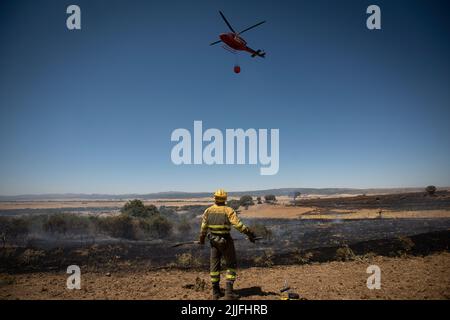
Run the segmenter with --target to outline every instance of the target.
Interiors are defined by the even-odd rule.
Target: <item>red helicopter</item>
[[[267,21],[263,21],[258,23],[239,32],[236,32],[230,24],[224,15],[220,10],[219,12],[221,16],[231,32],[227,33],[223,33],[219,35],[220,40],[214,42],[210,44],[211,46],[222,42],[227,46],[226,49],[231,50],[241,51],[245,51],[251,54],[251,58],[252,57],[260,56],[258,57],[265,58],[266,53],[262,50],[254,50],[248,47],[246,42],[240,35],[245,32],[258,26],[266,22]],[[237,64],[234,69],[236,73],[240,73],[240,68]]]

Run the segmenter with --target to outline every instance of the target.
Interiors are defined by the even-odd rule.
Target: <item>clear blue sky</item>
[[[209,0],[125,1],[108,0],[44,1],[0,1],[0,194],[49,193],[79,192],[84,193],[140,193],[173,190],[190,191],[208,191],[220,187],[232,190],[260,189],[282,187],[380,187],[450,185],[450,18],[449,1],[293,1],[260,0],[256,1],[213,1]],[[259,166],[175,166],[170,159],[171,148],[170,133],[177,128],[192,128],[194,120],[202,120],[206,128],[280,128],[280,170],[276,176],[259,176]],[[266,19],[266,24],[245,34],[250,47],[267,51],[266,60],[240,55],[242,74],[236,75],[232,72],[234,57],[219,46],[208,47],[226,27],[218,13],[222,9],[237,30]],[[82,30],[74,32],[66,30],[66,6],[77,3],[82,9]],[[366,29],[366,7],[376,3],[382,8],[382,30],[374,32]]]

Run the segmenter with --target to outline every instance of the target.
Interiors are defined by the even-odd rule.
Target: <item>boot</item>
[[[212,286],[212,300],[218,300],[220,297],[221,296],[220,287],[219,283],[214,283]]]
[[[225,295],[224,299],[227,300],[237,300],[239,297],[239,295],[233,292],[233,281],[227,281],[226,284]]]

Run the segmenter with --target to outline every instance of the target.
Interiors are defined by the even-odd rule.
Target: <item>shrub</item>
[[[167,237],[171,234],[172,228],[173,227],[169,220],[164,217],[160,215],[156,215],[148,219],[142,220],[140,221],[141,225],[141,228],[145,230],[146,233],[153,237],[158,238],[163,238]]]
[[[355,256],[355,255],[351,248],[347,247],[349,246],[343,246],[345,247],[338,248],[336,252],[336,260],[341,261],[347,261],[354,260]]]
[[[117,238],[121,238],[134,240],[137,239],[136,228],[135,224],[133,222],[133,218],[128,215],[121,214],[121,215],[99,219],[100,229],[104,231],[111,236]]]
[[[404,252],[409,252],[412,250],[415,245],[411,238],[403,236],[402,236],[398,237],[398,238],[401,247]]]
[[[91,220],[86,216],[77,216],[72,214],[70,215],[66,215],[67,222],[66,223],[67,227],[67,231],[65,232],[72,234],[90,234],[91,228]]]
[[[437,190],[437,188],[433,185],[429,185],[431,186],[427,186],[425,189],[426,193],[431,196],[433,196]]]
[[[161,216],[156,216],[153,220],[153,229],[157,232],[158,236],[162,238],[170,236],[172,229],[172,225],[169,220]]]
[[[186,234],[190,232],[191,230],[191,226],[188,220],[184,218],[178,224],[177,228],[178,232],[182,234]]]
[[[45,251],[36,249],[37,250],[29,248],[24,251],[18,258],[19,261],[23,264],[30,265],[35,264],[40,260],[44,258],[45,258]]]
[[[253,205],[254,205],[253,199],[252,196],[248,195],[245,195],[241,197],[239,201],[240,202],[240,206],[246,207]]]
[[[131,200],[129,201],[122,207],[121,212],[122,214],[132,216],[130,217],[143,218],[148,218],[154,215],[159,213],[159,212],[156,206],[152,205],[145,206],[141,200],[135,199],[136,200]]]
[[[312,252],[302,252],[302,251],[298,249],[294,249],[293,253],[292,254],[294,261],[299,264],[306,264],[310,262],[314,255]]]
[[[0,217],[0,237],[3,243],[4,247],[8,241],[12,240],[16,240],[24,237],[28,233],[29,229],[29,224],[27,220],[20,218],[16,218]]]
[[[42,225],[44,231],[53,234],[65,235],[66,234],[79,235],[88,234],[92,233],[92,218],[85,216],[79,216],[74,214],[62,213],[58,213],[56,214],[52,214],[47,216]]]
[[[276,196],[274,195],[265,195],[264,198],[266,203],[272,203],[276,201]]]
[[[43,230],[46,232],[53,234],[66,234],[68,228],[67,224],[67,220],[64,214],[51,214],[53,215],[49,215],[43,225]]]
[[[241,205],[241,204],[240,200],[236,200],[235,199],[227,201],[227,206],[228,206],[235,210],[235,211],[238,210]]]
[[[265,250],[263,254],[254,258],[254,264],[258,266],[271,267],[275,264],[274,262],[274,258],[275,258],[273,249],[267,249],[269,250]]]
[[[183,253],[181,254],[176,255],[176,262],[178,266],[183,267],[197,267],[201,265],[201,260],[190,253]]]
[[[262,201],[260,196],[259,196],[255,199],[257,200],[257,204],[262,204]]]
[[[161,206],[160,206],[159,210],[159,214],[164,217],[176,220],[180,217],[179,216],[176,211],[173,207]]]

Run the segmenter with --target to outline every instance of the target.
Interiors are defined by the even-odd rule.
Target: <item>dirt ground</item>
[[[284,205],[278,205],[260,204],[249,207],[247,210],[242,209],[239,214],[240,217],[245,218],[263,218],[292,219],[298,218],[302,215],[313,210],[313,207],[288,207]]]
[[[425,257],[411,257],[390,258],[378,256],[371,258],[359,258],[353,261],[303,265],[299,266],[285,266],[243,269],[239,271],[236,289],[243,299],[280,299],[279,291],[287,280],[292,289],[307,299],[450,299],[450,253],[443,252]],[[111,273],[84,273],[82,268],[81,290],[67,290],[66,285],[67,274],[61,273],[35,273],[15,275],[0,274],[0,299],[157,299],[161,300],[172,299],[208,299],[210,294],[207,272],[171,270],[125,272]],[[365,271],[369,265],[378,265],[381,269],[381,290],[369,290],[366,285],[368,275]]]
[[[241,210],[239,216],[243,218],[256,218],[267,219],[271,218],[276,219],[318,219],[322,220],[349,219],[376,219],[380,217],[380,209],[367,209],[351,210],[341,209],[325,210],[314,207],[299,207],[280,205],[259,204],[249,207],[248,210]],[[381,211],[381,218],[450,218],[450,210],[446,209],[434,210],[385,210],[387,209]]]
[[[400,219],[423,218],[450,218],[450,210],[447,209],[443,210],[402,210],[404,211],[396,210],[382,210],[380,214],[380,209],[368,209],[352,210],[334,209],[336,210],[329,211],[325,214],[322,214],[320,210],[316,211],[312,211],[300,216],[301,219],[317,219],[324,220],[328,219],[332,220],[339,219],[376,219],[380,218],[391,219]]]

